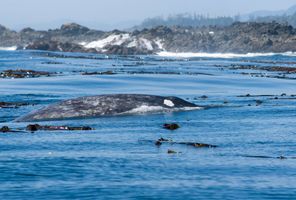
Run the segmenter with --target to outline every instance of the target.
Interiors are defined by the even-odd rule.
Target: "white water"
[[[125,43],[126,47],[130,48],[135,47],[143,49],[146,49],[151,51],[154,50],[154,46],[158,46],[158,48],[163,50],[163,45],[161,39],[151,40],[142,37],[138,38],[139,37],[132,36],[129,34],[113,34],[103,38],[102,38],[98,40],[87,43],[88,42],[80,42],[79,44],[85,47],[86,48],[94,48],[98,50],[103,50],[104,53],[104,48],[109,45],[122,45]]]
[[[163,46],[163,41],[160,39],[156,39],[155,42],[159,49],[163,50],[164,51],[165,50]]]
[[[87,44],[83,43],[79,43],[85,46],[87,48],[94,48],[99,49],[103,48],[108,45],[120,45],[126,41],[130,38],[130,35],[128,34],[121,34],[117,35],[111,35],[107,37],[106,38],[91,42]]]
[[[140,38],[140,40],[139,40],[141,43],[141,47],[142,47],[149,50],[153,50],[153,45],[152,47],[151,41],[148,40],[144,38]]]
[[[154,113],[171,112],[182,111],[199,110],[203,108],[201,107],[191,107],[173,108],[167,108],[160,106],[152,106],[142,105],[138,107],[133,109],[126,112],[121,113],[122,115],[131,114],[137,114]]]
[[[162,51],[162,52],[157,53],[158,56],[165,57],[187,58],[194,57],[216,58],[232,58],[249,57],[268,56],[282,55],[285,56],[296,56],[296,52],[275,53],[250,53],[244,54],[226,53],[195,53],[191,52],[183,53],[178,53]]]
[[[17,46],[13,46],[11,47],[0,47],[0,50],[3,51],[15,51],[17,48]]]

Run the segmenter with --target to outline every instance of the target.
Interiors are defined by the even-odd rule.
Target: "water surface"
[[[296,67],[296,57],[283,55],[225,58],[196,57],[192,58],[171,58],[155,56],[110,56],[89,54],[18,51],[0,51],[0,71],[8,69],[26,69],[57,72],[54,76],[46,77],[18,79],[0,79],[0,101],[11,102],[27,102],[35,105],[16,108],[0,109],[0,126],[24,129],[29,123],[14,123],[14,119],[36,109],[61,100],[89,95],[120,93],[131,93],[178,96],[196,104],[215,107],[209,109],[186,112],[71,120],[55,122],[43,122],[39,124],[48,125],[88,126],[96,129],[91,131],[44,131],[7,134],[0,134],[0,199],[7,199],[233,199],[296,199],[296,148],[296,99],[295,74],[290,73],[248,69],[234,69],[235,66],[244,66],[248,65],[270,67],[275,66]],[[163,144],[159,148],[152,142],[162,137],[178,141],[199,142],[218,145],[218,148],[198,149],[188,146]],[[177,123],[182,127],[175,131],[169,131],[162,128],[162,123]],[[115,75],[80,75],[85,72],[104,72],[113,71]],[[167,154],[168,148],[182,153],[174,154]],[[283,155],[288,159],[277,159]],[[199,98],[204,94],[209,98]],[[239,97],[248,94],[252,96]]]

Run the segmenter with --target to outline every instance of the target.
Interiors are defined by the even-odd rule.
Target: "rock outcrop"
[[[116,30],[109,32],[98,31],[73,23],[62,25],[59,29],[44,31],[37,31],[30,28],[26,28],[18,32],[7,29],[6,27],[0,26],[0,47],[16,46],[20,49],[28,49],[54,51],[77,52],[85,52],[111,54],[131,55],[136,54],[153,54],[161,51],[178,52],[194,52],[217,53],[255,53],[296,51],[296,30],[292,26],[276,23],[252,23],[248,22],[244,23],[238,22],[226,27],[204,27],[200,28],[186,27],[167,27],[161,26],[150,29],[144,29],[140,31],[127,32]]]

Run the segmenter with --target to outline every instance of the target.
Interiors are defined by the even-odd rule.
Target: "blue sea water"
[[[61,100],[89,95],[121,93],[131,93],[163,95],[174,95],[200,105],[211,106],[210,109],[173,113],[139,115],[58,121],[39,123],[45,125],[89,126],[96,130],[89,131],[46,131],[0,134],[0,199],[296,199],[296,97],[296,73],[284,74],[282,72],[250,69],[233,69],[237,66],[248,66],[271,67],[275,66],[296,67],[296,57],[280,55],[253,57],[219,58],[202,57],[188,58],[171,58],[155,56],[111,56],[87,54],[46,52],[38,51],[0,51],[0,72],[9,69],[27,69],[43,71],[58,72],[54,76],[46,77],[18,79],[0,79],[0,102],[28,102],[35,105],[13,108],[0,109],[0,127],[5,126],[15,129],[23,129],[30,123],[15,123],[14,119],[36,109]],[[157,148],[153,142],[162,137],[183,142],[198,142],[218,145],[218,148],[194,148],[189,146],[164,144]],[[182,127],[175,131],[169,131],[162,128],[163,123],[177,123]],[[115,75],[80,75],[84,72],[103,72],[109,70],[115,72]],[[180,152],[176,154],[167,154],[168,149]],[[199,98],[204,94],[209,98]],[[283,155],[288,159],[278,159]]]

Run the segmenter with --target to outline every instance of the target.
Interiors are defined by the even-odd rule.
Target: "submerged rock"
[[[261,100],[256,100],[255,103],[256,101],[256,106],[258,106],[262,104],[264,102]]]
[[[165,124],[164,123],[163,128],[170,130],[175,130],[181,127],[177,124],[175,123],[171,123],[173,124]]]
[[[203,99],[207,99],[209,97],[205,95],[200,96],[199,98]]]
[[[11,131],[9,127],[8,126],[4,126],[0,128],[0,132],[6,133]]]
[[[169,149],[168,149],[167,153],[170,154],[175,154],[180,153],[173,150]]]

